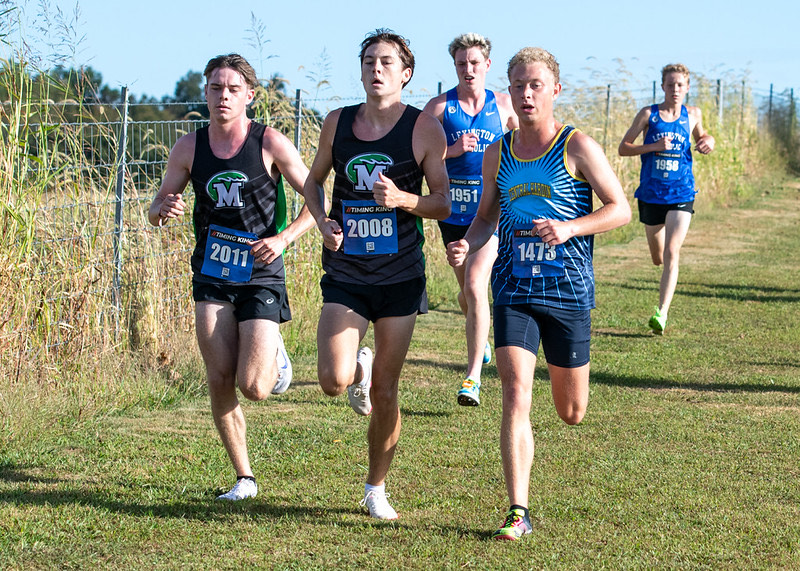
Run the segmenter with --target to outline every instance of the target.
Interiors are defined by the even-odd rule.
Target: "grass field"
[[[592,387],[587,418],[577,428],[564,425],[554,412],[545,368],[538,367],[531,416],[537,445],[531,484],[532,535],[512,544],[488,540],[508,509],[499,456],[500,391],[494,364],[485,368],[481,407],[458,408],[454,394],[464,371],[463,321],[454,302],[445,302],[420,318],[401,382],[402,437],[386,487],[402,519],[392,524],[370,520],[358,507],[366,470],[366,420],[352,413],[345,398],[325,398],[315,381],[315,356],[304,350],[295,361],[295,383],[286,394],[259,404],[246,403],[251,460],[261,489],[257,498],[233,505],[213,502],[214,496],[232,483],[233,475],[212,423],[199,366],[168,376],[133,404],[99,407],[90,414],[56,414],[0,443],[0,567],[12,569],[55,568],[219,569],[264,568],[713,568],[800,568],[800,269],[800,183],[771,188],[736,209],[705,209],[702,194],[683,254],[679,287],[664,337],[651,336],[645,324],[657,299],[658,270],[649,263],[642,232],[630,243],[601,245],[596,251],[597,307],[593,314]],[[430,266],[442,268],[438,243],[430,252]]]

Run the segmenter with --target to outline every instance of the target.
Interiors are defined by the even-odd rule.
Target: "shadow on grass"
[[[30,483],[55,484],[64,480],[49,477],[43,477],[34,473],[29,469],[21,469],[12,464],[2,463],[0,466],[0,480],[8,482],[19,483],[25,482]]]
[[[590,375],[590,382],[604,385],[646,389],[684,389],[702,392],[753,392],[776,393],[800,393],[800,385],[796,386],[773,384],[761,384],[749,383],[745,384],[725,383],[690,383],[666,379],[657,379],[622,375],[592,371]]]
[[[748,301],[790,303],[800,302],[800,290],[793,288],[787,288],[719,283],[686,282],[680,282],[676,292],[677,296],[701,298],[725,299],[733,301]],[[603,287],[616,287],[636,291],[657,291],[658,282],[638,279],[633,279],[623,282],[615,282],[607,280],[603,282]]]
[[[318,525],[334,525],[338,528],[347,527],[357,529],[380,527],[413,530],[419,526],[404,524],[402,519],[393,521],[383,521],[372,519],[359,507],[338,507],[326,505],[294,506],[271,504],[257,498],[236,502],[223,502],[214,500],[215,492],[187,501],[168,503],[146,503],[113,499],[111,490],[89,490],[98,487],[96,483],[70,481],[70,490],[20,490],[0,493],[0,504],[35,507],[81,506],[138,518],[155,518],[229,523],[238,518],[249,521],[255,516],[261,516],[272,521],[288,519]],[[489,539],[490,533],[482,529],[467,529],[462,526],[442,526],[440,530],[463,537]],[[0,469],[0,475],[10,472],[24,474],[28,472],[26,468],[7,466]],[[73,486],[77,483],[86,490],[76,491]],[[342,516],[354,516],[354,521],[343,520]]]

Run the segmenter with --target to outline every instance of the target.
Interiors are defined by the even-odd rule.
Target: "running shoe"
[[[480,402],[480,393],[481,381],[468,378],[462,382],[461,389],[458,391],[457,396],[458,404],[462,406],[479,406]]]
[[[489,364],[491,361],[492,354],[491,352],[491,348],[489,342],[487,341],[484,352],[483,359],[483,364]]]
[[[363,507],[366,506],[368,509],[371,517],[384,520],[396,520],[399,516],[389,503],[387,499],[389,495],[385,493],[377,492],[372,490],[365,493],[364,498],[360,501],[359,505]]]
[[[257,484],[252,478],[239,478],[233,488],[225,494],[219,495],[216,500],[237,501],[257,496]]]
[[[366,416],[371,413],[372,407],[370,395],[373,355],[371,350],[367,347],[362,347],[357,354],[357,363],[361,364],[362,372],[362,378],[361,382],[349,386],[347,390],[351,408],[360,415]]]
[[[523,535],[532,533],[532,527],[529,518],[525,514],[523,510],[517,508],[507,512],[503,526],[494,532],[492,536],[493,539],[514,541],[520,539]]]
[[[650,318],[648,324],[649,326],[655,334],[662,335],[665,329],[667,320],[667,316],[662,314],[659,308],[655,306],[655,311],[654,315]]]
[[[272,390],[272,394],[283,394],[289,387],[292,380],[292,366],[281,335],[278,333],[278,346],[276,360],[278,372],[278,378],[276,383]]]

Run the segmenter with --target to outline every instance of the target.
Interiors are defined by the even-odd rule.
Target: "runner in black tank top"
[[[301,189],[308,172],[293,144],[277,131],[248,120],[245,107],[252,102],[258,80],[252,67],[239,55],[231,54],[210,59],[204,72],[207,82],[205,90],[210,116],[210,126],[180,138],[171,151],[164,180],[149,209],[149,221],[158,227],[184,214],[187,207],[181,195],[191,179],[195,192],[194,223],[197,241],[192,257],[193,283],[197,340],[205,364],[213,419],[238,478],[232,489],[217,498],[223,500],[239,500],[257,495],[257,488],[247,451],[245,419],[237,397],[237,386],[244,397],[255,402],[287,390],[292,377],[291,365],[279,331],[279,324],[291,318],[284,279],[282,251],[315,222],[305,206],[293,222],[286,227],[282,180],[284,176],[295,189]]]
[[[317,331],[319,383],[326,394],[333,397],[347,391],[351,406],[361,415],[371,414],[369,432],[369,467],[362,503],[376,519],[394,519],[399,517],[388,501],[384,485],[401,429],[397,387],[417,316],[425,299],[424,262],[422,255],[422,218],[445,219],[450,210],[444,155],[447,146],[442,128],[436,119],[402,103],[401,92],[413,73],[414,60],[405,39],[391,32],[378,30],[361,43],[362,80],[367,96],[363,105],[338,109],[329,114],[322,127],[318,150],[303,192],[324,239],[323,264],[326,274],[322,277],[323,306]],[[324,211],[324,184],[332,168],[335,173],[331,212]],[[372,322],[376,349],[374,357],[369,347],[358,348]],[[431,192],[427,195],[420,194],[423,175]]]

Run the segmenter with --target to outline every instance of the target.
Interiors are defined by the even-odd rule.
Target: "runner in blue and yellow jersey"
[[[308,172],[293,144],[278,131],[250,120],[245,111],[252,100],[258,83],[254,69],[238,54],[230,54],[210,59],[205,70],[205,94],[210,114],[210,125],[180,138],[171,151],[162,184],[149,209],[149,223],[159,226],[186,213],[182,193],[191,180],[196,200],[192,214],[197,242],[191,259],[197,340],[206,367],[212,417],[238,477],[235,486],[217,499],[240,500],[257,495],[257,487],[248,456],[245,419],[236,394],[237,385],[244,397],[255,402],[285,391],[291,381],[291,365],[279,332],[279,324],[291,319],[285,284],[282,251],[315,223],[306,206],[295,220],[287,225],[283,180],[284,176],[295,190],[301,191]]]
[[[448,260],[457,267],[488,241],[497,226],[499,233],[499,247],[492,277],[496,358],[503,391],[503,412],[501,428],[501,452],[507,492],[511,504],[503,526],[492,535],[497,539],[514,540],[531,531],[528,508],[529,481],[534,449],[530,415],[532,383],[539,343],[544,347],[556,411],[568,425],[580,423],[588,406],[589,372],[590,311],[594,306],[594,281],[592,265],[592,235],[626,224],[630,218],[630,208],[619,182],[598,144],[584,133],[556,121],[552,107],[561,91],[558,63],[550,53],[539,48],[524,48],[509,61],[510,98],[520,126],[487,149],[483,160],[484,193],[475,218],[464,238],[448,245]],[[593,212],[592,193],[603,203]]]
[[[429,101],[424,109],[442,122],[447,138],[448,147],[446,164],[450,181],[450,191],[452,207],[450,216],[439,224],[444,244],[460,239],[464,236],[476,213],[482,191],[482,163],[484,151],[507,130],[518,126],[508,93],[491,91],[485,88],[487,74],[491,65],[489,39],[473,32],[457,36],[449,45],[449,52],[454,62],[459,83],[453,88]],[[491,268],[496,256],[497,239],[494,235],[479,252],[469,258],[465,265],[453,268],[459,285],[458,302],[466,318],[467,362],[466,377],[460,384],[457,396],[458,403],[467,406],[478,406],[480,402],[481,374],[482,365],[491,361],[491,351],[487,340],[490,326],[490,312],[488,296],[488,285]]]
[[[398,399],[399,380],[418,314],[427,312],[422,218],[445,219],[451,210],[444,159],[446,144],[443,128],[432,116],[401,102],[402,89],[413,76],[414,58],[404,38],[388,30],[375,30],[361,44],[361,78],[366,94],[366,103],[334,110],[324,120],[316,156],[303,192],[324,240],[322,289],[323,303],[317,334],[319,384],[325,393],[334,397],[347,390],[351,407],[359,414],[371,415],[368,432],[369,466],[362,503],[376,519],[395,519],[399,516],[387,500],[385,482],[398,440],[401,426]],[[330,212],[324,211],[324,185],[332,168],[335,174]],[[376,353],[366,347],[358,348],[372,322]],[[423,177],[430,193],[422,194]]]
[[[677,286],[680,251],[690,225],[696,192],[692,164],[691,137],[696,141],[695,150],[704,155],[714,151],[715,139],[703,129],[701,109],[683,104],[689,90],[689,70],[683,64],[671,64],[662,68],[662,88],[665,94],[664,102],[641,108],[619,145],[619,154],[623,156],[641,156],[640,184],[635,193],[638,203],[640,221],[644,224],[652,261],[656,266],[663,265],[659,291],[659,303],[648,323],[654,333],[663,334],[672,300]],[[644,133],[643,144],[635,144],[640,133]]]

